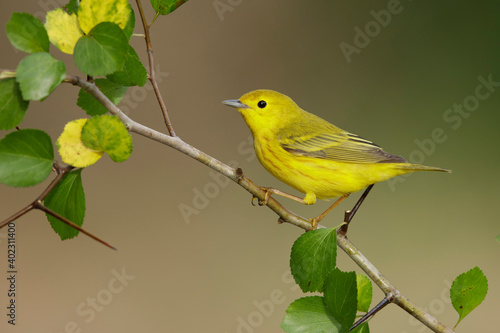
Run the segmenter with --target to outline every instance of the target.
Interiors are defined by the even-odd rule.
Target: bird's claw
[[[310,218],[312,228],[309,230],[311,231],[316,229],[319,221],[318,222],[317,218],[312,218],[311,220]]]
[[[252,202],[251,200],[252,206],[255,206],[255,199],[257,199],[257,202],[259,206],[262,206],[262,200],[258,199],[257,196],[253,195],[252,198]]]
[[[269,199],[271,195],[269,188],[263,187],[261,187],[262,190],[266,192],[263,200],[258,199],[257,196],[253,195],[252,200],[252,205],[255,206],[254,201],[255,199],[259,200],[257,202],[259,206],[263,206],[268,204]]]

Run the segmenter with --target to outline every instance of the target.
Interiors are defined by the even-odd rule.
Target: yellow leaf
[[[75,167],[87,167],[97,162],[102,157],[103,153],[102,151],[95,151],[88,148],[84,145],[81,139],[81,133],[83,127],[87,121],[87,119],[77,119],[66,124],[63,132],[58,139],[56,143],[60,155],[63,161],[64,162]]]
[[[60,8],[47,12],[45,26],[51,43],[53,44],[63,52],[71,55],[78,40],[83,34],[78,24],[78,19],[76,15],[67,13],[61,8]]]
[[[120,28],[124,29],[130,17],[131,9],[128,0],[87,0],[81,2],[78,11],[79,24],[84,33],[88,34],[93,27],[102,22],[109,22],[117,24]]]

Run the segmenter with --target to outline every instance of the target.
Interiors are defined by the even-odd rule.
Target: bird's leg
[[[354,322],[353,326],[348,330],[351,331],[372,317],[379,311],[382,309],[391,302],[390,297],[386,297],[372,309],[368,312],[355,323]]]
[[[359,208],[371,190],[373,188],[374,184],[370,185],[369,185],[363,193],[362,195],[351,211],[349,211],[349,215],[347,221],[344,221],[348,223],[352,220],[352,219]]]
[[[303,199],[294,195],[292,195],[277,189],[268,187],[262,187],[260,188],[266,192],[264,199],[265,200],[259,200],[258,204],[261,206],[263,205],[267,205],[269,199],[272,194],[276,194],[296,201],[302,203],[306,204],[305,203]],[[254,196],[252,199],[252,204],[253,206],[253,201],[256,197]]]
[[[373,187],[375,185],[373,184],[367,187],[355,205],[352,210],[347,210],[345,213],[344,221],[345,223],[339,230],[340,233],[345,234],[347,233],[347,229],[349,224],[357,211]]]
[[[350,195],[348,194],[344,196],[342,196],[338,199],[326,210],[320,215],[316,217],[311,220],[312,224],[312,230],[314,230],[319,222],[332,210],[337,206]]]

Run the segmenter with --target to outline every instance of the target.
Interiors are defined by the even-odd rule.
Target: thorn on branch
[[[392,296],[388,295],[372,309],[368,312],[355,323],[353,325],[349,330],[350,331],[354,330],[357,327],[372,317],[379,311],[383,309],[384,307],[392,302]]]
[[[37,209],[49,214],[58,219],[64,223],[86,235],[106,246],[112,249],[116,250],[116,248],[94,235],[88,232],[73,222],[48,208],[44,206],[43,201],[47,196],[63,178],[68,172],[74,169],[74,167],[70,165],[62,166],[55,160],[53,164],[53,170],[57,171],[57,175],[54,179],[44,191],[31,203],[4,221],[0,222],[0,229],[9,223],[14,221],[33,209]]]

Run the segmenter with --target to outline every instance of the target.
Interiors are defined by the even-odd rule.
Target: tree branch
[[[33,203],[33,208],[35,208],[41,210],[46,213],[51,215],[66,224],[88,236],[93,239],[114,250],[118,250],[115,247],[104,241],[99,238],[91,233],[88,232],[73,222],[63,216],[52,210],[43,205],[41,201],[39,200],[38,200]]]
[[[152,140],[168,146],[183,153],[199,162],[204,164],[235,182],[245,189],[260,201],[265,199],[266,193],[263,189],[244,176],[241,169],[235,169],[225,164],[185,142],[176,136],[172,136],[162,133],[136,122],[126,115],[103,94],[94,84],[81,79],[77,76],[67,75],[64,81],[83,88],[95,98],[112,114],[118,117],[125,125],[129,131],[143,136]],[[348,239],[346,235],[337,232],[337,245],[366,273],[391,301],[406,311],[433,331],[439,333],[455,333],[451,330],[400,293],[378,270]],[[267,206],[279,216],[279,222],[286,222],[297,226],[307,231],[312,229],[311,221],[288,210],[271,196],[268,200]],[[318,224],[317,228],[326,228]],[[109,245],[102,241],[104,245]]]
[[[89,232],[77,225],[73,222],[50,209],[43,205],[42,203],[47,196],[62,179],[67,173],[71,171],[75,167],[69,165],[64,167],[60,166],[57,162],[54,162],[53,168],[57,173],[57,175],[43,192],[32,202],[25,207],[8,218],[0,223],[0,229],[19,218],[33,209],[38,209],[43,211],[57,218],[66,224],[70,226],[97,241],[110,248],[116,250],[116,248]]]
[[[346,235],[339,232],[337,232],[337,245],[363,270],[385,294],[391,302],[396,304],[414,317],[429,328],[435,332],[440,332],[453,333],[453,330],[445,326],[410,300],[400,293],[400,291],[390,283],[390,282],[348,239]]]
[[[161,94],[156,78],[154,67],[154,61],[153,52],[149,30],[151,26],[147,24],[141,2],[140,0],[136,0],[141,19],[143,26],[144,32],[149,65],[149,73],[148,77],[151,83],[156,96],[160,106],[164,119],[167,128],[170,135],[171,136],[175,137],[176,135],[169,118],[168,111]]]
[[[264,200],[266,193],[263,189],[244,176],[241,169],[235,169],[223,163],[183,141],[178,137],[173,137],[157,131],[134,121],[126,115],[115,105],[93,84],[85,81],[76,76],[68,75],[65,81],[81,87],[92,95],[114,115],[122,121],[130,131],[175,149],[204,164],[235,182],[259,199]],[[347,236],[337,233],[337,245],[366,273],[391,301],[409,313],[425,325],[435,332],[453,333],[454,331],[448,328],[400,293],[356,247],[348,240]],[[267,206],[279,216],[279,221],[295,225],[307,231],[312,229],[311,221],[292,212],[284,207],[272,197],[270,197]],[[325,228],[318,224],[317,228]]]

